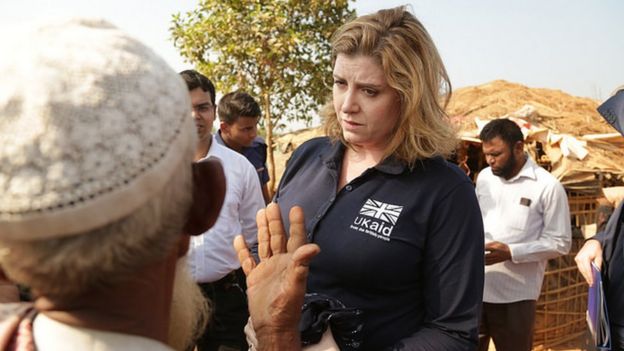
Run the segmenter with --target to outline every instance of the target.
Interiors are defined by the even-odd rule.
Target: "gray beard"
[[[186,256],[180,258],[176,264],[176,270],[174,282],[168,338],[168,345],[177,350],[184,351],[189,349],[203,333],[205,331],[210,315],[211,310],[210,301],[204,297],[199,287],[194,281],[187,267],[187,261]]]

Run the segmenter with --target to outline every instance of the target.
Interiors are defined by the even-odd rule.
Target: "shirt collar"
[[[525,153],[526,161],[525,163],[519,172],[513,177],[508,180],[504,180],[507,182],[513,182],[523,177],[535,180],[537,179],[535,168],[538,167],[537,165],[527,153]]]
[[[214,139],[222,145],[226,145],[223,139],[222,140],[221,131],[220,129],[215,133],[214,134]]]
[[[342,161],[346,147],[345,145],[338,141],[332,141],[331,146],[327,153],[320,156],[328,168],[337,170]],[[381,161],[378,165],[377,164],[374,168],[384,173],[396,175],[401,174],[405,170],[406,166],[405,164],[394,157],[391,156]]]
[[[229,148],[223,139],[221,135],[221,131],[220,129],[214,134],[213,138],[220,144],[225,147]],[[241,152],[242,153],[246,152],[244,151],[250,148],[248,147],[242,147]],[[252,145],[253,147],[255,143],[256,143],[256,141],[255,139]]]

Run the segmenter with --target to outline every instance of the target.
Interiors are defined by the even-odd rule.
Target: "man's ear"
[[[230,125],[225,122],[220,122],[220,129],[222,133],[229,134],[230,130]]]
[[[183,230],[186,235],[199,235],[203,233],[213,226],[217,219],[223,203],[226,189],[224,172],[220,162],[218,159],[211,157],[192,164],[193,184],[193,199],[188,218]]]
[[[514,155],[517,156],[522,156],[524,153],[524,142],[522,141],[517,141],[514,146],[513,149]]]

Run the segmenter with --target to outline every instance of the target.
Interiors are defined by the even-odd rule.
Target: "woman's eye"
[[[363,89],[363,91],[366,95],[371,96],[375,96],[377,93],[377,91],[370,89]]]

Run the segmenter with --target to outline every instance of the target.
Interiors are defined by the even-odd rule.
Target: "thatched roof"
[[[450,116],[459,117],[478,117],[486,119],[496,118],[514,113],[527,105],[533,106],[538,113],[530,117],[529,122],[542,126],[560,134],[568,134],[575,135],[611,133],[615,130],[606,123],[596,110],[600,102],[592,99],[573,96],[559,90],[536,88],[530,88],[522,85],[501,80],[497,80],[488,83],[472,87],[461,88],[455,91],[447,108],[447,112]],[[469,125],[472,119],[460,118],[463,129],[475,128]]]
[[[573,96],[558,90],[531,88],[518,84],[497,80],[483,85],[458,89],[454,94],[447,108],[448,113],[454,122],[460,124],[461,134],[468,140],[474,140],[478,135],[479,128],[490,119],[505,117],[514,119],[523,126],[528,135],[527,140],[539,141],[542,145],[547,159],[552,165],[551,171],[566,187],[579,189],[595,187],[600,182],[600,176],[617,178],[613,182],[621,182],[624,177],[624,139],[596,112],[599,102],[591,99]]]
[[[621,183],[624,176],[624,138],[615,133],[614,129],[603,120],[596,110],[599,104],[596,100],[573,96],[559,90],[532,88],[501,80],[497,80],[478,86],[462,88],[455,91],[446,110],[452,121],[460,126],[460,134],[467,140],[478,141],[479,122],[486,122],[491,119],[503,117],[515,118],[529,127],[529,139],[542,141],[548,159],[552,166],[551,172],[565,185],[571,188],[595,188],[600,176],[617,180],[611,183]],[[320,128],[311,128],[279,136],[276,140],[276,173],[279,177],[292,150],[308,139],[324,134]],[[573,154],[565,155],[578,144],[581,149],[580,154],[588,153],[581,159]]]

